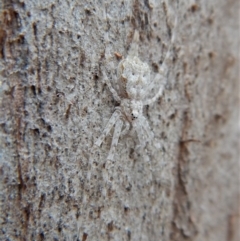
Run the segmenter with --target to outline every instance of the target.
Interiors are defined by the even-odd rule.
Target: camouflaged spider
[[[104,139],[109,133],[113,126],[115,125],[111,146],[107,159],[112,161],[114,156],[120,135],[128,134],[131,125],[133,127],[137,134],[141,147],[145,147],[147,143],[153,141],[154,135],[146,119],[143,115],[143,106],[151,104],[157,100],[162,95],[165,85],[167,72],[166,61],[170,55],[170,46],[159,72],[152,82],[150,78],[150,69],[147,63],[141,61],[138,56],[138,49],[139,33],[135,31],[133,39],[128,56],[119,63],[117,72],[118,84],[115,90],[112,86],[104,70],[103,72],[103,76],[115,100],[120,103],[120,106],[116,107],[115,110],[102,133],[95,144],[100,147]],[[157,79],[161,79],[161,83],[158,91],[153,98],[148,98],[155,86]],[[172,34],[171,43],[173,43],[174,37]],[[125,129],[122,132],[122,128],[125,123]]]

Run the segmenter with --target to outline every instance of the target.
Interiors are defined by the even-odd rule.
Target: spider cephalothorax
[[[104,139],[108,134],[114,125],[115,125],[110,151],[107,160],[113,160],[113,159],[120,135],[127,134],[131,126],[133,127],[137,134],[139,140],[142,147],[146,146],[146,143],[152,141],[154,136],[146,119],[143,114],[143,106],[148,105],[154,102],[162,95],[166,79],[165,76],[165,63],[162,64],[162,74],[158,73],[152,81],[149,67],[148,64],[141,61],[138,56],[138,47],[139,35],[137,31],[135,31],[132,44],[127,58],[122,60],[118,65],[117,82],[116,89],[113,88],[104,70],[103,72],[103,76],[115,100],[120,103],[120,106],[116,107],[114,112],[107,124],[107,125],[95,144],[100,147]],[[161,81],[158,91],[155,96],[149,99],[149,98],[156,84],[156,79]],[[169,47],[165,60],[169,57],[170,49]],[[123,125],[125,127],[122,131]]]

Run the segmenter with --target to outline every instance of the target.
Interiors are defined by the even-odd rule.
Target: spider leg
[[[103,77],[107,85],[113,96],[116,101],[120,103],[121,101],[121,99],[114,88],[112,86],[109,79],[106,74],[104,70],[103,73]]]
[[[159,72],[160,73],[156,75],[153,82],[152,82],[153,84],[157,82],[155,81],[158,79],[163,79],[163,77],[165,78],[167,75],[167,70],[168,70],[167,66],[169,62],[171,56],[172,48],[173,50],[173,45],[175,41],[176,35],[176,27],[178,23],[178,19],[176,14],[175,16],[174,25],[174,29],[173,29],[169,46],[166,54],[164,58],[161,66]],[[144,105],[148,105],[153,103],[154,102],[161,96],[162,96],[163,91],[166,80],[164,79],[156,95],[152,98],[144,102]]]
[[[143,105],[149,105],[153,103],[161,96],[162,96],[164,88],[165,82],[164,80],[163,82],[160,86],[159,90],[158,91],[154,97],[143,102]],[[159,73],[154,79],[153,83],[155,83],[155,79],[159,78],[159,76],[160,78]]]
[[[167,65],[170,58],[173,45],[174,41],[175,43],[176,33],[176,27],[178,23],[178,19],[176,14],[175,13],[174,28],[172,32],[170,43],[166,54],[163,60],[162,64],[160,68],[160,73],[162,73],[165,77],[166,75]]]
[[[174,30],[172,33],[172,34],[169,47],[163,61],[159,71],[160,73],[155,76],[153,83],[152,81],[153,85],[159,77],[161,79],[164,77],[162,76],[167,76],[167,65],[169,61],[171,54],[172,49],[174,41],[175,41],[175,34],[176,36],[175,30],[178,21],[176,16],[175,15]],[[157,93],[154,97],[150,99],[145,101],[144,104],[144,105],[148,105],[153,103],[154,102],[162,95],[165,83],[165,80],[164,80],[160,87],[158,92]]]
[[[122,136],[126,135],[129,131],[130,127],[130,124],[127,120],[125,123],[125,127],[121,133],[121,137]]]
[[[128,53],[128,56],[132,56],[133,57],[138,56],[138,48],[139,36],[139,32],[136,30],[135,30],[131,45]]]
[[[141,121],[137,121],[137,119],[133,124],[133,126],[136,132],[140,143],[140,147],[143,148],[144,146],[145,148],[146,140],[144,132]]]
[[[121,112],[118,110],[116,110],[111,117],[108,122],[104,130],[101,135],[100,135],[98,139],[95,143],[95,145],[100,146],[102,143],[104,139],[108,134],[113,126],[121,115]]]
[[[144,116],[140,116],[133,124],[134,127],[137,133],[138,138],[140,142],[140,147],[145,147],[147,142],[149,142],[149,143],[153,140],[154,136],[153,132],[152,132],[148,122],[146,118]]]
[[[111,160],[112,161],[116,150],[116,146],[117,146],[123,124],[123,120],[119,119],[120,120],[116,120],[118,121],[116,122],[113,136],[111,146],[108,157],[107,156],[107,160]]]
[[[144,116],[141,116],[141,123],[142,127],[145,132],[145,136],[148,138],[145,138],[145,140],[150,142],[152,139],[153,141],[154,135],[151,129],[147,120]]]
[[[178,20],[176,15],[175,14],[174,29],[172,32],[172,34],[170,42],[168,49],[161,66],[159,72],[160,73],[156,75],[153,82],[152,82],[153,84],[157,82],[155,81],[158,79],[163,79],[163,77],[167,76],[167,70],[168,70],[167,66],[170,59],[173,46],[173,45],[175,41],[176,31],[175,31],[177,24]],[[154,97],[150,99],[145,101],[144,104],[145,105],[147,105],[151,104],[157,100],[160,96],[162,96],[163,91],[166,80],[163,80],[163,81],[157,93]]]

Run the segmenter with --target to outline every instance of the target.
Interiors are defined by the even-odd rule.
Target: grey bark
[[[239,61],[239,28],[238,13],[239,5],[237,0],[171,1],[111,1],[3,0],[0,4],[1,10],[0,41],[1,73],[0,91],[1,101],[1,190],[1,217],[0,240],[156,240],[231,241],[240,240],[238,228],[239,220],[239,77],[238,73]],[[164,96],[152,105],[145,108],[144,113],[154,133],[156,142],[162,145],[160,149],[153,147],[146,151],[137,150],[137,138],[134,134],[122,137],[118,146],[115,161],[110,169],[106,169],[106,159],[111,143],[111,136],[107,137],[101,148],[94,147],[94,143],[107,123],[117,104],[103,80],[101,68],[107,66],[114,78],[121,55],[126,57],[135,28],[140,32],[140,59],[149,64],[154,75],[160,67],[167,50],[172,32],[177,31],[173,48]],[[175,29],[172,23],[176,14],[179,23]]]

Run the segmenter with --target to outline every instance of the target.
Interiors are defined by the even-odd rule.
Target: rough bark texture
[[[1,93],[1,217],[0,240],[125,240],[222,241],[240,241],[238,234],[239,210],[239,155],[238,151],[239,125],[238,118],[239,68],[238,37],[239,24],[238,20],[238,0],[168,1],[133,1],[23,0],[2,0],[0,25]],[[169,72],[164,96],[154,104],[145,108],[144,112],[155,135],[156,142],[160,142],[164,148],[143,152],[137,150],[137,137],[133,135],[121,137],[114,163],[109,170],[105,164],[112,137],[107,137],[101,148],[95,148],[93,144],[105,126],[117,104],[103,80],[101,70],[105,65],[110,68],[112,76],[116,75],[120,55],[126,56],[136,28],[140,34],[140,58],[152,68],[153,75],[157,72],[166,53],[172,33],[176,31],[172,60],[168,64]],[[178,24],[174,31],[173,20],[176,15],[178,19]]]

